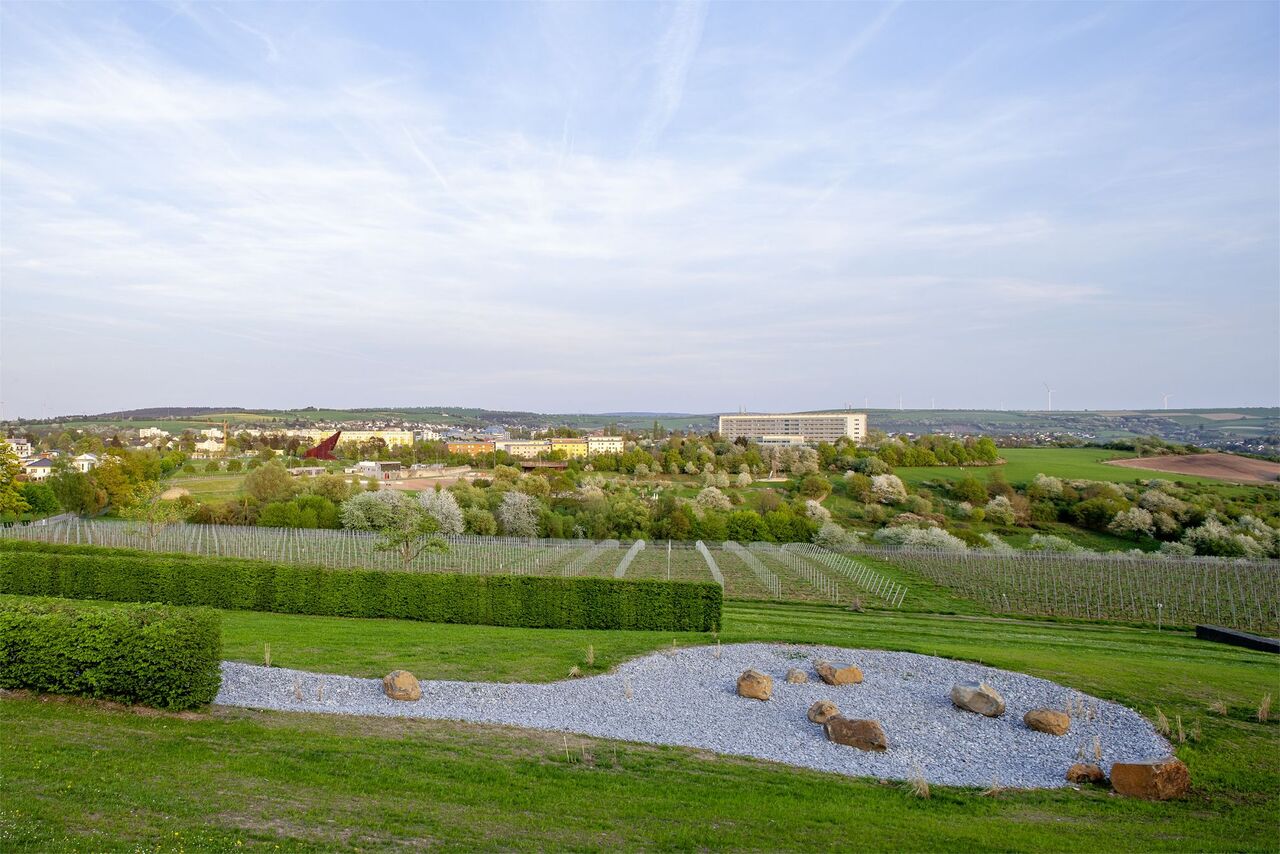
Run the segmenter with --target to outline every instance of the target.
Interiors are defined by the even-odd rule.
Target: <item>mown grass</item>
[[[999,455],[1006,461],[1003,465],[980,467],[900,467],[893,470],[907,485],[918,486],[927,481],[962,479],[967,476],[988,479],[993,472],[999,472],[1012,484],[1028,483],[1039,473],[1055,477],[1126,483],[1155,478],[1218,486],[1232,495],[1249,488],[1226,484],[1222,481],[1204,477],[1139,470],[1104,464],[1105,460],[1131,458],[1134,453],[1093,448],[1003,448]]]
[[[0,702],[0,849],[203,850],[263,845],[292,850],[379,848],[399,845],[465,848],[865,849],[874,850],[1275,850],[1280,798],[1280,725],[1253,722],[1248,715],[1280,675],[1275,657],[1195,640],[1191,635],[1095,624],[1031,622],[980,617],[884,613],[857,614],[830,607],[730,602],[721,642],[757,640],[898,649],[970,659],[1039,675],[1137,708],[1152,718],[1156,706],[1202,731],[1201,741],[1177,746],[1197,787],[1188,800],[1154,805],[1096,791],[1006,792],[996,797],[936,785],[926,802],[899,786],[702,753],[462,723],[329,717],[219,709],[203,715],[167,716],[78,701],[11,695]],[[588,642],[594,645],[598,670],[652,647],[670,646],[672,635],[525,630],[225,612],[226,656],[260,663],[262,642],[271,642],[273,664],[374,676],[395,664],[426,678],[550,680],[583,663]],[[1229,704],[1227,718],[1205,712],[1215,699]],[[708,635],[675,636],[677,643],[713,642]]]

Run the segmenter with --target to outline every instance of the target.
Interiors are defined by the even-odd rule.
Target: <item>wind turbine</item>
[[[1050,387],[1048,383],[1043,383],[1048,396],[1048,411],[1052,413],[1052,394],[1054,390]]]
[[[1168,405],[1169,399],[1173,396],[1172,393],[1164,393],[1163,396],[1163,406],[1164,410],[1168,410]]]

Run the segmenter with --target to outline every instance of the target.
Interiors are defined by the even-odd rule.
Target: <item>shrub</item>
[[[0,543],[0,592],[117,601],[158,601],[173,605],[200,605],[238,610],[525,627],[705,631],[721,624],[721,590],[718,584],[605,578],[484,575],[327,568],[260,561],[9,541]]]
[[[905,501],[907,497],[906,487],[899,477],[891,474],[883,474],[872,477],[872,495],[883,504],[896,504]]]
[[[170,709],[188,709],[207,705],[216,695],[220,682],[221,637],[219,615],[213,610],[178,608],[152,604],[112,607],[47,599],[23,600],[0,598],[0,686],[115,700]]]

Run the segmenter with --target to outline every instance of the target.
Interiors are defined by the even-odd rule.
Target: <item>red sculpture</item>
[[[340,430],[303,454],[304,458],[323,460],[334,460],[338,459],[332,453],[338,443],[342,431]]]

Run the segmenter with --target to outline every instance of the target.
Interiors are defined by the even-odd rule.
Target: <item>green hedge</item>
[[[710,631],[721,624],[722,591],[715,583],[560,577],[448,574],[356,569],[341,569],[193,555],[159,554],[120,549],[0,541],[0,593],[121,601],[151,601],[242,610],[318,615],[409,619],[436,622],[543,628]]]
[[[220,616],[210,609],[190,609],[151,604],[112,607],[50,599],[15,599],[0,596],[0,688],[22,688],[130,702],[169,709],[191,709],[209,704],[217,693],[220,682],[221,639]]]

